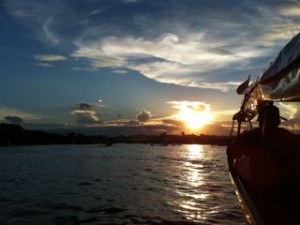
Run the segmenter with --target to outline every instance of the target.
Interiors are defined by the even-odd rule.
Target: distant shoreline
[[[170,135],[166,133],[162,133],[161,135],[147,135],[143,134],[131,135],[127,136],[123,135],[112,137],[105,135],[86,135],[73,132],[69,133],[68,135],[64,135],[55,133],[49,133],[42,131],[37,131],[25,130],[19,125],[0,123],[0,146],[30,145],[43,145],[66,144],[104,144],[108,146],[118,143],[123,143],[132,144],[136,143],[156,145],[166,145],[195,144],[201,144],[214,145],[227,146],[231,139],[229,136],[203,135],[193,135],[195,134],[187,135]]]

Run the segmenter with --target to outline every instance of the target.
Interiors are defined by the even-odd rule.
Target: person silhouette
[[[258,119],[259,127],[242,133],[228,148],[229,164],[233,166],[232,168],[240,173],[241,177],[248,183],[253,186],[259,186],[269,187],[280,186],[285,182],[295,180],[296,178],[300,180],[300,166],[298,166],[298,161],[300,158],[300,154],[297,150],[299,143],[298,137],[291,132],[279,126],[281,122],[280,112],[278,107],[274,106],[273,102],[269,102],[259,109]]]
[[[259,111],[258,118],[259,126],[261,130],[261,132],[262,138],[267,137],[270,135],[271,135],[278,131],[279,126],[281,122],[280,118],[280,113],[278,107],[274,106],[273,103],[274,102],[269,102],[266,106]]]

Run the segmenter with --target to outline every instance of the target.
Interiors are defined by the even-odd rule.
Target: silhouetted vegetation
[[[67,135],[58,134],[54,133],[49,133],[41,131],[36,131],[26,130],[18,125],[0,123],[0,146],[17,145],[38,145],[61,144],[104,144],[108,146],[117,143],[128,143],[126,144],[137,143],[162,145],[166,145],[173,144],[171,145],[184,144],[198,144],[221,145],[227,145],[230,141],[228,136],[202,135],[187,135],[183,133],[180,135],[168,135],[167,133],[163,133],[160,135],[148,135],[142,134],[126,136],[123,135],[114,137],[109,137],[105,135],[85,135],[73,132],[72,132]]]

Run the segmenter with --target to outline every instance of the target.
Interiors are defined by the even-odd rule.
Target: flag
[[[237,94],[241,95],[245,93],[243,92],[248,88],[250,79],[250,75],[249,75],[247,80],[245,81],[241,84],[240,84],[236,90]]]

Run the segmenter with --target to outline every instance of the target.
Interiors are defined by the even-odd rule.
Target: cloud
[[[253,52],[249,50],[248,56],[244,50],[244,56],[232,53],[222,47],[222,43],[215,43],[205,40],[203,34],[194,35],[190,37],[186,37],[181,39],[176,34],[164,34],[157,38],[150,40],[142,38],[124,37],[120,38],[116,37],[108,37],[92,43],[75,43],[79,47],[71,56],[78,58],[86,58],[90,60],[92,68],[101,68],[105,67],[118,68],[125,68],[137,71],[149,78],[159,82],[176,84],[184,86],[214,89],[226,91],[236,86],[239,82],[236,81],[213,83],[203,81],[202,77],[212,70],[216,70],[235,62],[239,60],[243,57],[247,57],[264,55],[266,53],[262,51]]]
[[[210,115],[211,113],[211,108],[209,104],[203,102],[197,101],[169,101],[171,102],[167,102],[167,103],[172,105],[172,107],[178,110],[178,113],[174,114],[176,115],[171,116],[171,118],[187,120],[188,118],[187,117],[195,115],[199,115],[199,113],[205,113]],[[190,119],[194,119],[196,118],[192,118]]]
[[[151,111],[148,111],[144,109],[142,109],[136,116],[137,120],[141,122],[145,122],[149,120],[152,116],[150,112]]]
[[[20,117],[16,116],[6,116],[4,119],[6,122],[14,124],[21,124],[23,121],[24,120]]]
[[[281,114],[284,118],[289,119],[286,121],[282,121],[280,125],[280,126],[289,130],[295,133],[300,133],[300,118],[299,103],[296,103],[290,102],[288,103],[279,103]]]
[[[276,47],[276,43],[284,44],[299,32],[300,27],[299,23],[300,17],[300,9],[299,11],[300,2],[284,1],[282,3],[274,5],[272,10],[270,10],[270,5],[266,5],[265,7],[261,7],[260,11],[264,18],[268,26],[264,26],[261,28],[266,28],[266,31],[262,35],[262,40]]]
[[[232,40],[218,40],[210,40],[206,32],[200,32],[196,33],[189,33],[184,36],[180,36],[174,33],[170,33],[162,34],[155,38],[149,38],[128,36],[124,37],[111,36],[87,42],[83,41],[75,43],[78,48],[72,55],[74,57],[88,59],[90,62],[90,67],[94,69],[109,67],[115,71],[119,69],[127,69],[137,71],[149,78],[164,83],[170,83],[183,86],[227,91],[236,87],[241,82],[238,80],[230,80],[225,82],[212,80],[210,76],[222,74],[230,68],[238,69],[236,73],[248,73],[244,70],[253,70],[254,66],[249,64],[249,61],[254,58],[266,57],[270,55],[270,50],[262,46],[262,43],[256,42],[238,45],[232,45]]]
[[[93,124],[99,122],[99,118],[96,113],[97,112],[92,111],[82,110],[74,110],[70,113],[77,117],[77,123],[82,124]]]
[[[139,126],[142,124],[138,121],[134,120],[122,119],[117,119],[119,120],[114,120],[108,121],[103,123],[104,126],[113,127],[125,127],[130,126],[128,127],[135,126]]]
[[[99,115],[97,115],[96,108],[97,105],[95,104],[83,103],[77,103],[70,107],[69,107],[71,111],[71,114],[76,116],[77,118],[77,123],[80,124],[91,125],[97,123],[101,122],[100,121]]]
[[[43,67],[52,67],[52,65],[48,63],[36,63],[36,65]]]
[[[55,16],[52,16],[46,20],[42,26],[46,37],[53,45],[57,45],[60,41],[58,37],[51,31],[51,23],[54,17]]]
[[[13,0],[4,0],[2,4],[9,14],[14,17],[15,21],[22,25],[25,28],[31,31],[34,37],[46,43],[50,43],[52,45],[58,45],[61,41],[60,39],[61,33],[56,29],[63,25],[68,16],[63,10],[68,10],[69,15],[71,10],[67,3],[59,0],[45,1],[33,1],[29,3],[27,1]]]
[[[86,67],[73,67],[72,70],[77,71],[83,71],[94,72],[98,70],[96,68]]]
[[[299,1],[279,1],[275,3],[268,1],[235,1],[230,3],[222,1],[192,1],[188,4],[184,1],[146,1],[140,2],[135,0],[113,1],[93,1],[89,4],[70,1],[34,1],[30,4],[20,0],[4,0],[3,6],[9,14],[25,27],[32,31],[40,39],[53,45],[60,45],[63,50],[76,49],[71,53],[72,57],[89,61],[89,67],[77,67],[73,70],[86,70],[95,71],[102,68],[107,67],[115,71],[126,71],[134,70],[149,78],[158,82],[169,83],[184,86],[226,91],[231,90],[244,74],[259,74],[270,58],[275,56],[285,43],[300,30]],[[234,70],[234,75],[227,72]]]
[[[299,116],[298,118],[287,120],[289,121],[284,121],[279,125],[282,127],[291,131],[291,132],[300,134],[300,121]]]
[[[180,110],[185,109],[190,109],[197,112],[201,112],[206,110],[210,111],[210,105],[200,101],[170,101],[166,103],[173,105],[173,108]]]
[[[279,7],[279,13],[282,15],[290,17],[300,17],[300,4],[299,2],[295,2],[295,4],[291,4]]]
[[[9,116],[22,118],[23,122],[24,121],[38,120],[42,118],[38,115],[27,112],[24,111],[19,109],[6,107],[0,107],[0,120],[5,120],[6,117]]]
[[[300,118],[300,112],[299,112],[297,103],[279,103],[279,106],[280,104],[282,110],[282,114],[288,118],[286,119],[291,119]]]
[[[66,60],[66,57],[65,56],[57,55],[36,55],[35,58],[36,60],[43,61],[50,61],[48,62],[55,61],[61,61]]]
[[[159,124],[167,126],[172,126],[177,127],[181,129],[182,129],[184,125],[182,121],[179,121],[176,119],[168,117],[164,117],[166,118],[159,118],[153,121],[153,123],[159,125]]]
[[[76,110],[93,110],[97,107],[96,106],[95,104],[83,103],[77,103],[75,104],[69,108]]]
[[[125,70],[124,70],[113,70],[112,72],[116,74],[125,74],[129,72]]]
[[[236,81],[227,81],[225,82],[203,82],[197,85],[198,84],[194,84],[193,86],[193,83],[189,86],[194,87],[199,87],[208,89],[212,89],[219,90],[225,92],[229,91],[230,89],[234,89],[242,82]]]

